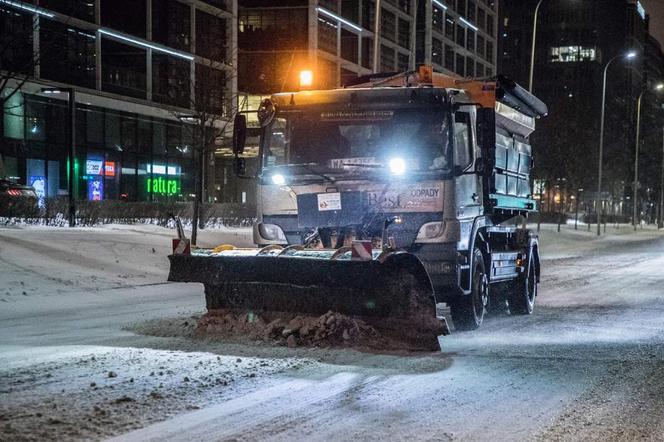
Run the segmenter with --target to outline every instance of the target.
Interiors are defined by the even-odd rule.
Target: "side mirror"
[[[477,140],[481,153],[481,158],[476,159],[475,171],[483,176],[489,177],[493,174],[493,170],[495,166],[496,144],[496,122],[495,111],[490,108],[478,108],[476,120],[477,122]]]
[[[246,174],[246,161],[244,158],[236,157],[233,160],[233,170],[236,176],[245,176]]]
[[[234,119],[232,142],[233,153],[236,157],[243,153],[246,143],[247,121],[246,115],[237,113]]]

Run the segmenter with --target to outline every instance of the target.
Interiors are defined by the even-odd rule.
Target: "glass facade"
[[[142,48],[122,43],[106,38],[102,38],[101,46],[102,50],[102,90],[128,96],[145,99],[147,95],[146,68],[146,50]]]
[[[144,201],[182,201],[192,199],[194,164],[195,127],[181,122],[176,116],[204,113],[217,122],[231,115],[230,100],[233,75],[229,74],[232,57],[231,9],[225,0],[212,0],[201,3],[173,0],[38,0],[36,10],[21,7],[20,2],[0,2],[0,43],[4,49],[0,55],[2,69],[38,77],[38,82],[27,81],[16,94],[14,81],[1,90],[4,106],[0,127],[0,175],[8,176],[23,184],[33,184],[46,198],[67,194],[70,120],[66,94],[48,95],[41,88],[63,86],[76,88],[76,191],[78,199]],[[208,201],[215,200],[215,184],[207,179]],[[213,158],[206,162],[206,176],[215,178]],[[206,139],[222,138],[227,134],[210,134]],[[295,17],[304,18],[302,29],[306,29],[306,13]],[[38,16],[40,26],[33,26]]]
[[[77,137],[76,178],[78,198],[90,200],[120,199],[130,201],[188,201],[193,191],[192,173],[193,167],[192,126],[178,122],[81,104],[77,104],[76,127]],[[13,124],[24,124],[21,130],[5,125],[5,142],[0,149],[6,169],[5,174],[24,184],[43,186],[45,197],[55,197],[67,194],[68,136],[68,112],[66,101],[19,93],[25,118]]]
[[[146,38],[147,16],[147,2],[134,0],[100,0],[101,11],[100,12],[102,25],[131,35],[143,38]],[[126,14],[126,11],[132,11],[132,14]]]
[[[158,43],[183,51],[189,51],[191,47],[191,8],[190,6],[175,0],[152,0],[152,40]]]
[[[40,74],[42,78],[94,89],[96,80],[96,37],[95,33],[87,31],[50,20],[43,20],[39,27],[40,47],[40,59],[44,61],[40,63]]]

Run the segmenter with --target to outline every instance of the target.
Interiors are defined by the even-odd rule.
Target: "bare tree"
[[[208,159],[214,154],[217,141],[224,134],[236,111],[234,103],[238,96],[232,94],[228,85],[236,72],[227,63],[214,60],[227,60],[228,52],[221,38],[213,32],[204,33],[194,43],[198,56],[195,63],[164,56],[156,61],[153,54],[153,70],[158,69],[153,87],[153,99],[180,108],[170,112],[184,124],[185,130],[189,131],[192,144],[194,194],[192,221],[192,244],[196,244],[198,229],[203,227],[201,213]],[[226,26],[233,26],[232,20],[226,20]]]

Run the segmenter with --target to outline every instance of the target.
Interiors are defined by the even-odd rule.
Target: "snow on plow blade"
[[[379,251],[374,251],[372,260],[360,261],[352,260],[350,251],[344,253],[334,250],[267,250],[248,249],[219,252],[197,251],[190,255],[169,255],[171,264],[169,281],[184,282],[202,282],[205,286],[207,309],[238,308],[318,314],[322,314],[330,310],[344,314],[368,317],[388,317],[413,320],[423,315],[435,319],[435,300],[430,280],[420,260],[414,255],[403,252],[395,252],[381,255]]]

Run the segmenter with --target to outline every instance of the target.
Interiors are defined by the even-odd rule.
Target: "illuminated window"
[[[560,47],[552,47],[550,50],[550,58],[551,62],[571,62],[594,61],[597,59],[597,51],[595,47],[571,46],[562,46]]]

